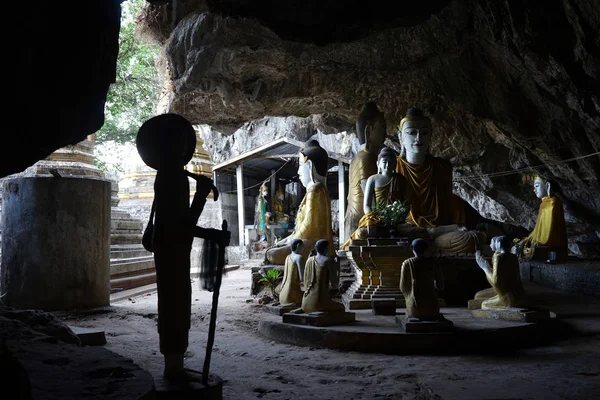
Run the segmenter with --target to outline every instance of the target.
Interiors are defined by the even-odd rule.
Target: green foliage
[[[275,292],[275,289],[281,278],[281,272],[277,269],[274,268],[261,273],[261,277],[259,280],[259,282],[264,284],[265,288],[270,289],[273,297],[274,298],[278,297]]]
[[[147,0],[126,0],[121,5],[122,9],[121,26],[119,37],[119,53],[117,63],[117,73],[116,82],[112,84],[109,90],[105,107],[105,122],[103,126],[95,135],[95,140],[98,144],[108,141],[114,141],[118,143],[133,142],[139,128],[143,122],[153,116],[160,92],[161,80],[156,64],[159,54],[159,45],[143,39],[136,28],[136,18]]]
[[[401,223],[403,223],[408,215],[410,210],[410,207],[408,201],[402,202],[404,201],[397,200],[393,203],[388,205],[375,205],[374,211],[380,219],[383,225],[389,227],[394,227]]]

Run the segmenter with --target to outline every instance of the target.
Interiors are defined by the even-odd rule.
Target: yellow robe
[[[315,256],[310,256],[306,263],[304,273],[304,280],[305,290],[302,301],[302,310],[307,313],[319,311],[340,312],[346,311],[344,305],[331,299],[329,292],[329,271],[326,265],[319,265]]]
[[[290,255],[288,255],[285,261],[284,273],[281,290],[279,296],[280,304],[295,303],[298,308],[302,303],[302,296],[303,294],[301,288],[298,267],[292,259]]]
[[[567,251],[567,235],[562,202],[556,196],[548,196],[543,198],[540,205],[537,220],[534,229],[523,241],[521,249],[521,255],[528,257],[533,257],[536,245],[549,246],[556,249],[559,256],[565,256]]]
[[[407,188],[405,179],[400,175],[394,174],[388,183],[384,186],[374,188],[375,202],[378,205],[388,205],[393,203],[397,200],[405,201],[409,198],[410,194]],[[358,227],[352,234],[349,240],[344,243],[339,249],[343,249],[350,245],[350,240],[361,238],[361,228],[365,228],[369,226],[377,224],[381,222],[379,216],[374,212],[369,212],[361,217]]]
[[[349,167],[349,184],[347,200],[347,208],[345,216],[345,231],[347,235],[357,229],[360,219],[364,214],[364,210],[363,206],[364,196],[363,190],[360,182],[367,179],[371,176],[377,173],[377,155],[366,149],[362,149],[352,160]]]
[[[525,292],[520,278],[519,263],[516,255],[509,253],[503,253],[495,252],[492,259],[491,271],[486,272],[486,277],[495,292],[494,296],[482,302],[482,308],[523,307],[525,300]],[[487,290],[487,293],[492,294],[492,291]]]
[[[441,283],[443,279],[441,269],[435,267],[431,259],[414,257],[406,260],[402,263],[400,282],[400,288],[405,298],[407,314],[413,317],[423,320],[438,320],[440,309],[437,296],[434,285],[436,281]]]
[[[323,183],[318,182],[310,186],[299,207],[294,230],[290,236],[290,241],[294,239],[300,239],[304,240],[304,251],[302,255],[306,259],[314,248],[316,241],[323,238],[329,242],[329,256],[335,256],[333,241],[332,219],[331,212],[331,200],[326,187]],[[285,258],[291,253],[291,249],[288,245],[284,247],[272,247],[267,250],[266,254],[266,258],[269,263],[281,265],[285,262]]]
[[[398,157],[397,172],[405,177],[411,190],[411,211],[406,221],[417,226],[426,228],[454,224],[465,224],[464,202],[452,193],[452,166],[449,161],[428,155],[422,165],[412,165],[402,157]]]

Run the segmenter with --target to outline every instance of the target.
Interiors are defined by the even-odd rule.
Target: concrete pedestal
[[[15,308],[32,308],[50,311],[77,308],[90,308],[108,305],[110,292],[109,276],[110,226],[110,182],[101,179],[58,177],[19,177],[3,181],[2,213],[0,218],[3,234],[1,246],[0,289],[5,304]]]

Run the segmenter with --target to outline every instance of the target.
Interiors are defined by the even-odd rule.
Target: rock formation
[[[329,20],[307,22],[305,31],[299,28],[303,16],[315,3],[304,2],[301,14],[292,13],[292,5],[270,4],[279,11],[262,14],[237,2],[200,1],[185,3],[174,0],[170,6],[154,7],[168,23],[162,31],[168,64],[170,98],[164,106],[196,123],[208,124],[228,134],[248,121],[267,116],[326,114],[347,124],[353,123],[365,100],[375,100],[387,117],[389,134],[395,134],[397,124],[408,107],[418,105],[434,118],[437,133],[432,152],[453,162],[455,166],[455,191],[486,217],[532,228],[537,206],[529,184],[520,173],[524,169],[545,173],[558,182],[564,195],[571,251],[584,258],[600,255],[600,185],[597,179],[600,163],[599,155],[587,156],[600,151],[600,50],[600,6],[592,0],[576,0],[520,3],[490,0],[455,0],[437,3],[433,8],[407,12],[404,19],[388,16],[382,7],[365,13],[363,24],[353,24],[352,18],[342,23],[343,38],[321,26],[327,24],[334,26],[342,19],[326,1],[321,11]],[[313,23],[322,29],[309,33]],[[505,171],[512,174],[488,175]]]

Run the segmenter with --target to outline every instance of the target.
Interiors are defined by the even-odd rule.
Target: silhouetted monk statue
[[[218,200],[218,192],[212,181],[208,178],[190,173],[183,168],[191,160],[196,144],[196,134],[191,124],[184,118],[176,114],[164,114],[149,119],[140,127],[136,140],[137,149],[144,162],[149,166],[157,170],[154,186],[155,194],[153,206],[154,222],[150,244],[154,253],[157,280],[158,298],[158,329],[160,341],[160,351],[164,356],[164,378],[172,382],[199,381],[200,377],[191,373],[183,367],[184,354],[188,346],[188,337],[190,326],[191,304],[190,257],[193,238],[198,237],[215,242],[222,248],[229,244],[230,232],[223,230],[199,228],[196,224],[211,190],[214,192],[214,200]],[[196,192],[190,207],[189,201],[189,183],[188,176],[196,180]],[[215,276],[217,269],[216,262],[210,270]],[[203,272],[203,278],[210,279],[210,273]],[[208,268],[205,264],[202,269]]]

